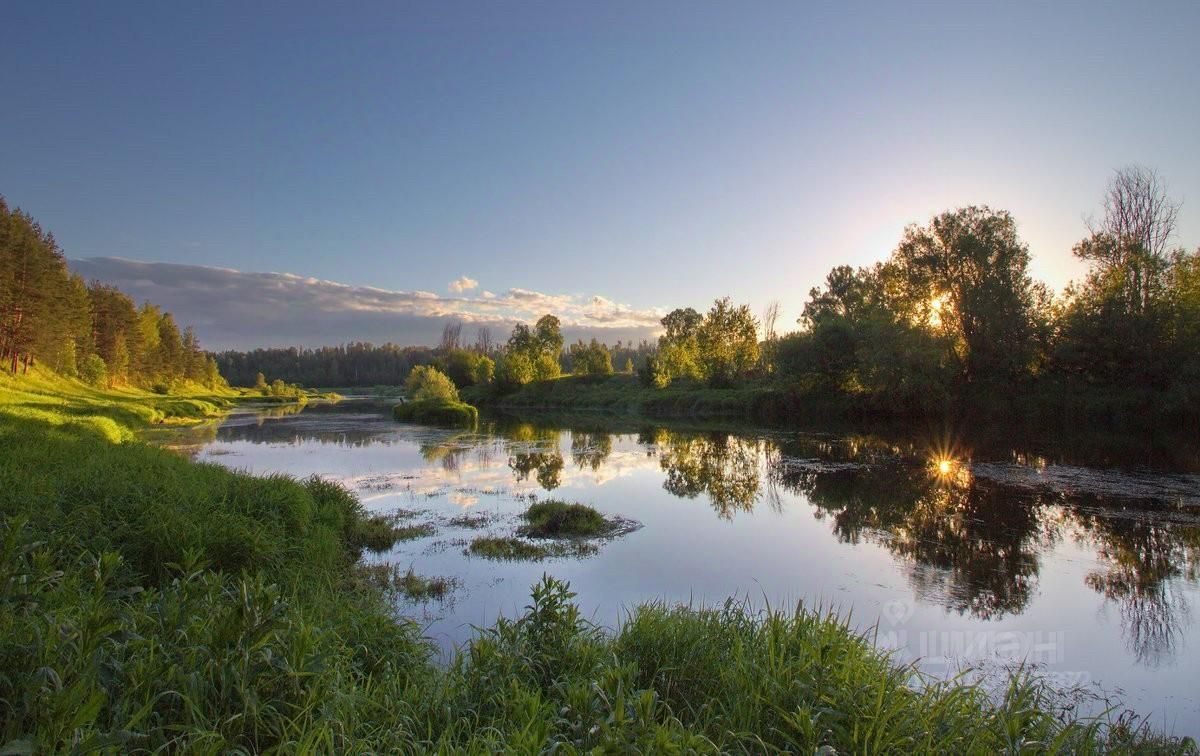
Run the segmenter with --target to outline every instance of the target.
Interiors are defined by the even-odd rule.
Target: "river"
[[[470,432],[396,423],[385,400],[354,396],[341,403],[238,412],[220,423],[158,437],[204,461],[261,474],[318,475],[343,482],[375,513],[401,512],[408,522],[433,524],[433,533],[363,559],[411,567],[420,575],[454,577],[454,587],[443,600],[403,601],[399,611],[418,620],[442,650],[452,649],[499,615],[514,616],[526,605],[530,586],[545,572],[569,581],[585,614],[598,624],[616,625],[628,608],[644,600],[720,604],[730,597],[760,607],[790,608],[797,603],[836,610],[903,661],[942,676],[970,666],[991,674],[1020,663],[1034,666],[1061,685],[1119,699],[1168,733],[1200,735],[1200,661],[1194,608],[1200,606],[1200,476],[1187,457],[1166,460],[1079,443],[1041,446],[965,441],[952,431],[775,430],[592,417],[486,417]],[[497,562],[465,554],[469,540],[484,534],[511,535],[530,500],[550,497],[578,501],[641,525],[631,532],[599,543],[595,555],[530,562]]]

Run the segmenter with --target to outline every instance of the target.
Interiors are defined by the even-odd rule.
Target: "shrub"
[[[424,365],[413,367],[405,381],[405,387],[409,397],[414,402],[434,401],[439,402],[457,402],[459,397],[457,389],[453,381],[445,374],[434,367]]]
[[[95,386],[101,386],[107,384],[107,366],[104,360],[97,355],[93,354],[85,358],[79,368],[79,376],[81,380],[90,385]]]

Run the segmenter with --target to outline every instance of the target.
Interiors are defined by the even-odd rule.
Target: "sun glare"
[[[929,311],[928,320],[930,325],[935,326],[940,326],[942,322],[942,314],[946,301],[946,295],[942,294],[931,298],[929,302]]]

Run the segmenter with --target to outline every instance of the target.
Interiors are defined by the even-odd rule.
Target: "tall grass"
[[[417,625],[403,618],[354,568],[365,514],[353,496],[329,481],[255,477],[193,462],[141,443],[112,444],[101,434],[0,411],[0,751],[31,752],[501,752],[764,752],[787,751],[1014,753],[1187,750],[1190,744],[1167,741],[1126,722],[1076,720],[1051,690],[1032,678],[1018,676],[998,699],[977,686],[952,683],[912,686],[912,671],[896,667],[832,615],[808,611],[755,613],[736,603],[712,609],[650,604],[634,609],[620,629],[608,632],[585,622],[567,585],[545,577],[522,614],[484,629],[445,666],[438,666]]]

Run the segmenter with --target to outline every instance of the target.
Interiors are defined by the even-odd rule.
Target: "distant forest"
[[[164,391],[183,381],[215,389],[225,385],[214,360],[203,352],[193,328],[180,329],[171,314],[148,302],[138,307],[133,300],[112,286],[88,282],[68,271],[62,252],[52,234],[42,228],[30,215],[8,205],[0,196],[0,365],[10,373],[25,372],[38,363],[59,373],[104,386],[132,385]]]
[[[402,384],[412,368],[421,365],[441,365],[446,373],[455,369],[447,363],[470,360],[466,353],[494,358],[503,354],[503,346],[493,343],[490,328],[480,328],[474,340],[468,343],[462,337],[463,325],[459,320],[447,323],[439,346],[402,346],[392,343],[377,345],[366,342],[353,342],[341,345],[312,348],[291,347],[219,352],[212,356],[220,372],[233,386],[254,386],[258,374],[309,387],[350,387],[397,386]],[[652,342],[644,341],[637,345],[618,343],[608,348],[617,366],[633,371],[641,368],[658,347]],[[573,372],[572,354],[565,350],[558,357],[561,372]]]

